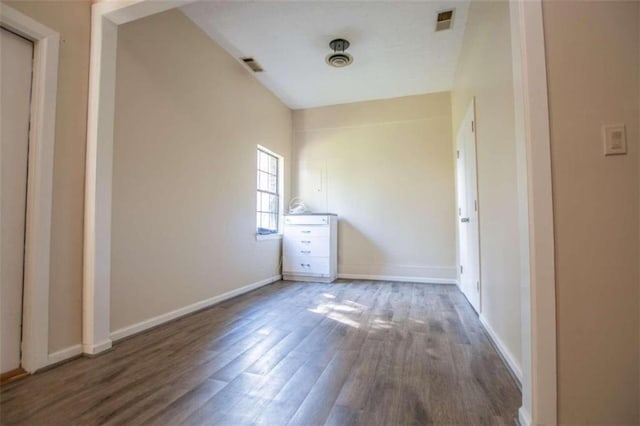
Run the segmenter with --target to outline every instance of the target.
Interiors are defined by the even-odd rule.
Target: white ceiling
[[[218,1],[204,0],[182,7],[182,11],[234,57],[252,56],[266,71],[254,75],[290,108],[295,109],[446,91],[451,89],[463,38],[469,0],[445,1],[288,1]],[[355,61],[346,68],[332,68],[325,63],[325,56],[331,51],[328,45],[331,40],[339,37],[346,38],[352,43],[347,52],[353,55]],[[455,7],[455,15],[452,29],[439,32],[434,31],[437,12]]]

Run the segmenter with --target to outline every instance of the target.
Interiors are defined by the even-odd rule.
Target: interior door
[[[480,313],[480,261],[479,238],[479,209],[477,185],[477,172],[475,126],[475,102],[472,101],[459,128],[456,139],[456,175],[458,226],[458,241],[460,260],[460,286],[467,299],[476,311]]]
[[[459,216],[457,222],[458,230],[459,262],[460,289],[466,294],[471,286],[469,279],[471,278],[468,269],[468,237],[468,228],[466,220],[469,216],[468,210],[466,189],[465,144],[465,136],[458,132],[456,144],[456,153],[457,157],[456,164],[457,211]]]
[[[1,108],[0,121],[1,130],[0,163],[0,219],[0,259],[0,333],[0,363],[1,373],[9,373],[20,368],[21,353],[24,252],[26,209],[28,152],[31,89],[33,61],[33,43],[3,28],[0,28],[1,64],[0,81]]]

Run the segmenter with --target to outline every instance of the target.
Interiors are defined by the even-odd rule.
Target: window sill
[[[282,234],[256,234],[256,239],[257,241],[268,240],[278,240],[282,239]]]

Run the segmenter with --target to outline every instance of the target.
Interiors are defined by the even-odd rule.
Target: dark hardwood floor
[[[507,424],[513,425],[522,396],[486,335],[470,306],[454,286],[340,280],[332,284],[278,282],[120,342],[110,352],[93,359],[81,358],[2,387],[0,413],[2,424],[57,425],[93,424],[132,425],[205,425],[284,424],[309,425]]]

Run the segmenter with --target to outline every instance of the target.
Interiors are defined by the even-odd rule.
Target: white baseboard
[[[55,364],[77,356],[82,354],[82,344],[77,344],[61,350],[48,354],[47,361],[47,366]]]
[[[155,326],[179,317],[204,308],[244,293],[279,280],[282,276],[278,275],[240,288],[188,306],[153,318],[116,331],[111,334],[111,339],[96,345],[87,345],[77,344],[52,353],[48,354],[45,367],[53,365],[85,353],[89,355],[100,353],[111,348],[113,340],[120,339]]]
[[[516,361],[515,358],[507,348],[497,334],[490,325],[482,314],[480,314],[479,319],[494,345],[505,362],[516,380],[517,380],[519,388],[522,389],[522,372],[520,367]]]
[[[309,282],[328,283],[332,283],[337,278],[325,277],[318,277],[290,274],[284,273],[282,279],[285,281],[296,281]]]
[[[518,422],[520,426],[530,426],[532,423],[531,416],[528,410],[523,406],[522,405],[519,409],[518,414]]]
[[[89,356],[97,355],[107,350],[111,349],[112,345],[112,341],[113,340],[109,339],[93,345],[87,344],[83,344],[82,347],[83,353]]]
[[[111,332],[110,336],[113,341],[116,341],[151,328],[208,307],[220,302],[245,293],[263,286],[272,283],[281,279],[281,275],[277,275],[239,288],[208,299],[203,300],[195,303],[140,322]]]
[[[387,281],[406,282],[421,283],[440,284],[455,285],[457,284],[457,280],[453,278],[435,278],[421,277],[401,276],[379,275],[355,274],[343,273],[339,273],[337,278],[350,279],[356,279],[380,281]]]

